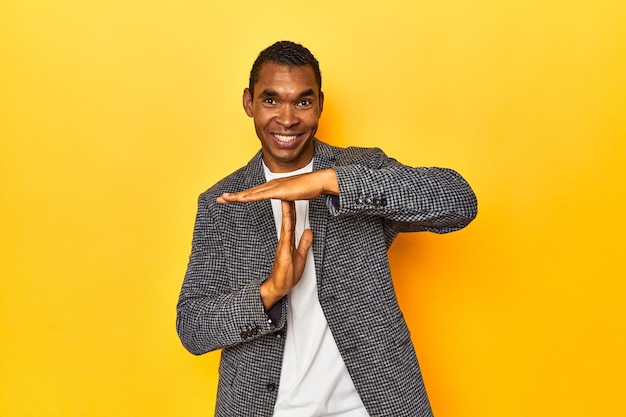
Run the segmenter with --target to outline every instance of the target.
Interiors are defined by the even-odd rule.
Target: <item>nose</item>
[[[278,113],[276,118],[276,122],[285,127],[290,127],[296,125],[299,121],[296,110],[292,106],[288,105],[284,105],[279,107]]]

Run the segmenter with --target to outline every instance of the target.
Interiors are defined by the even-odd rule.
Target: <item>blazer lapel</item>
[[[273,264],[273,259],[278,241],[272,208],[270,199],[261,201],[245,203],[247,209],[252,223],[256,226],[258,234],[258,244],[262,247],[271,268]],[[250,188],[263,183],[266,181],[261,160],[261,153],[259,152],[250,162],[247,167],[248,171],[246,177],[246,188]],[[250,235],[254,235],[251,230]]]
[[[322,287],[323,267],[324,263],[325,237],[329,212],[326,203],[328,196],[322,195],[309,202],[309,210],[310,214],[309,219],[313,236],[313,249],[317,279],[318,291]],[[331,147],[314,139],[315,153],[313,167],[314,171],[326,169],[332,167],[335,160],[335,156]]]

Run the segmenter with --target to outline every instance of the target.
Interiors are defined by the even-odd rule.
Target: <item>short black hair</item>
[[[254,98],[254,84],[258,81],[260,68],[263,64],[268,62],[291,67],[300,67],[309,65],[313,69],[316,80],[321,91],[321,74],[318,61],[308,49],[300,44],[289,41],[278,41],[261,52],[255,61],[250,72],[249,87],[250,93]]]

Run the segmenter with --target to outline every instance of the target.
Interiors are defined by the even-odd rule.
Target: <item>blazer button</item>
[[[266,387],[269,392],[274,392],[276,389],[276,385],[273,383],[268,383]]]
[[[366,200],[365,200],[368,205],[371,205],[373,201],[372,198],[368,198],[370,197],[366,198]]]

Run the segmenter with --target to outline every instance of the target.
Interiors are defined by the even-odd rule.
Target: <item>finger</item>
[[[223,195],[216,198],[217,203],[220,204],[229,204],[233,202],[230,198],[229,200],[229,195],[228,193],[224,193]]]
[[[297,212],[295,204],[295,202],[291,201],[290,204],[291,215],[292,235],[292,239],[295,246],[296,238],[295,239],[296,232],[297,218],[296,216]]]
[[[300,237],[300,241],[298,246],[297,251],[300,256],[306,256],[312,244],[313,240],[313,234],[311,229],[305,229]]]
[[[276,198],[280,200],[280,196],[275,192],[275,184],[269,182],[248,189],[233,193],[224,193],[216,199],[219,204],[226,204],[238,202],[242,203],[247,202],[258,201]]]
[[[221,204],[228,204],[232,203],[241,202],[254,201],[247,198],[249,190],[244,191],[235,193],[224,193],[217,198],[217,202]]]
[[[270,199],[265,197],[266,194],[263,193],[263,189],[259,188],[263,186],[257,186],[249,189],[234,193],[224,193],[216,199],[218,203],[223,204],[227,204],[239,202],[243,203],[244,202],[260,201],[261,200]]]
[[[282,200],[281,203],[282,217],[280,238],[281,242],[289,243],[289,247],[293,247],[295,244],[295,202],[286,201]]]
[[[296,275],[297,280],[299,280],[303,272],[306,263],[308,252],[312,244],[313,240],[313,234],[311,229],[305,229],[302,234],[299,244],[294,257],[294,271]]]

